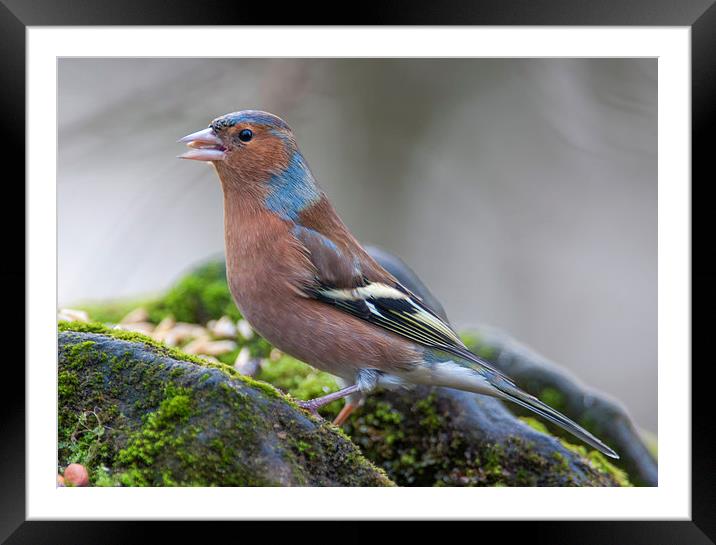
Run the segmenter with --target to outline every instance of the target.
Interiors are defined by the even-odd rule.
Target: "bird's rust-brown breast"
[[[359,368],[375,368],[389,372],[412,367],[420,358],[418,351],[410,342],[321,302],[302,296],[300,286],[310,281],[312,266],[306,256],[306,250],[292,234],[290,223],[265,210],[249,196],[231,187],[225,187],[225,235],[228,282],[233,296],[243,315],[260,334],[279,349],[301,360],[348,380],[353,380]]]

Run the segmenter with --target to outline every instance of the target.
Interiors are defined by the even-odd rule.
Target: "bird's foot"
[[[319,415],[318,410],[322,405],[314,402],[316,400],[310,400],[308,401],[297,401],[298,406],[305,410],[309,411],[312,415],[318,418],[323,418]]]
[[[302,408],[309,411],[315,416],[321,418],[318,412],[319,408],[335,400],[343,398],[359,391],[359,388],[356,384],[335,392],[331,393],[321,397],[306,401],[297,401],[297,404]]]

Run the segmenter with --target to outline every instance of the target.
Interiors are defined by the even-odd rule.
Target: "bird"
[[[519,388],[511,378],[468,349],[442,312],[401,283],[374,260],[344,224],[316,179],[299,147],[294,132],[284,120],[271,113],[258,110],[242,110],[217,117],[205,128],[177,140],[190,148],[178,158],[210,163],[218,176],[223,194],[226,270],[230,293],[243,316],[261,336],[285,353],[339,378],[342,389],[298,404],[316,416],[319,408],[337,399],[347,399],[335,422],[341,425],[364,397],[379,389],[409,388],[418,384],[459,389],[512,402],[531,411],[568,432],[609,457],[617,459],[618,454],[598,438],[544,402]]]

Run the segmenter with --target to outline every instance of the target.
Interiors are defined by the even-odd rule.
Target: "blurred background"
[[[222,193],[214,172],[204,164],[174,159],[184,148],[175,142],[180,136],[206,127],[213,117],[241,109],[264,109],[281,116],[292,126],[311,168],[347,225],[362,242],[378,245],[404,258],[441,300],[458,330],[480,323],[499,327],[569,370],[586,383],[619,399],[640,425],[657,433],[657,59],[80,59],[59,59],[58,94],[58,289],[60,306],[157,293],[171,285],[187,268],[223,252]]]

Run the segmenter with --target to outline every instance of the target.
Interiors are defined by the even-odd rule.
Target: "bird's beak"
[[[192,149],[178,156],[178,158],[189,159],[201,161],[219,161],[224,160],[226,156],[224,148],[221,141],[214,133],[211,127],[190,134],[178,140],[179,143],[184,143]]]

